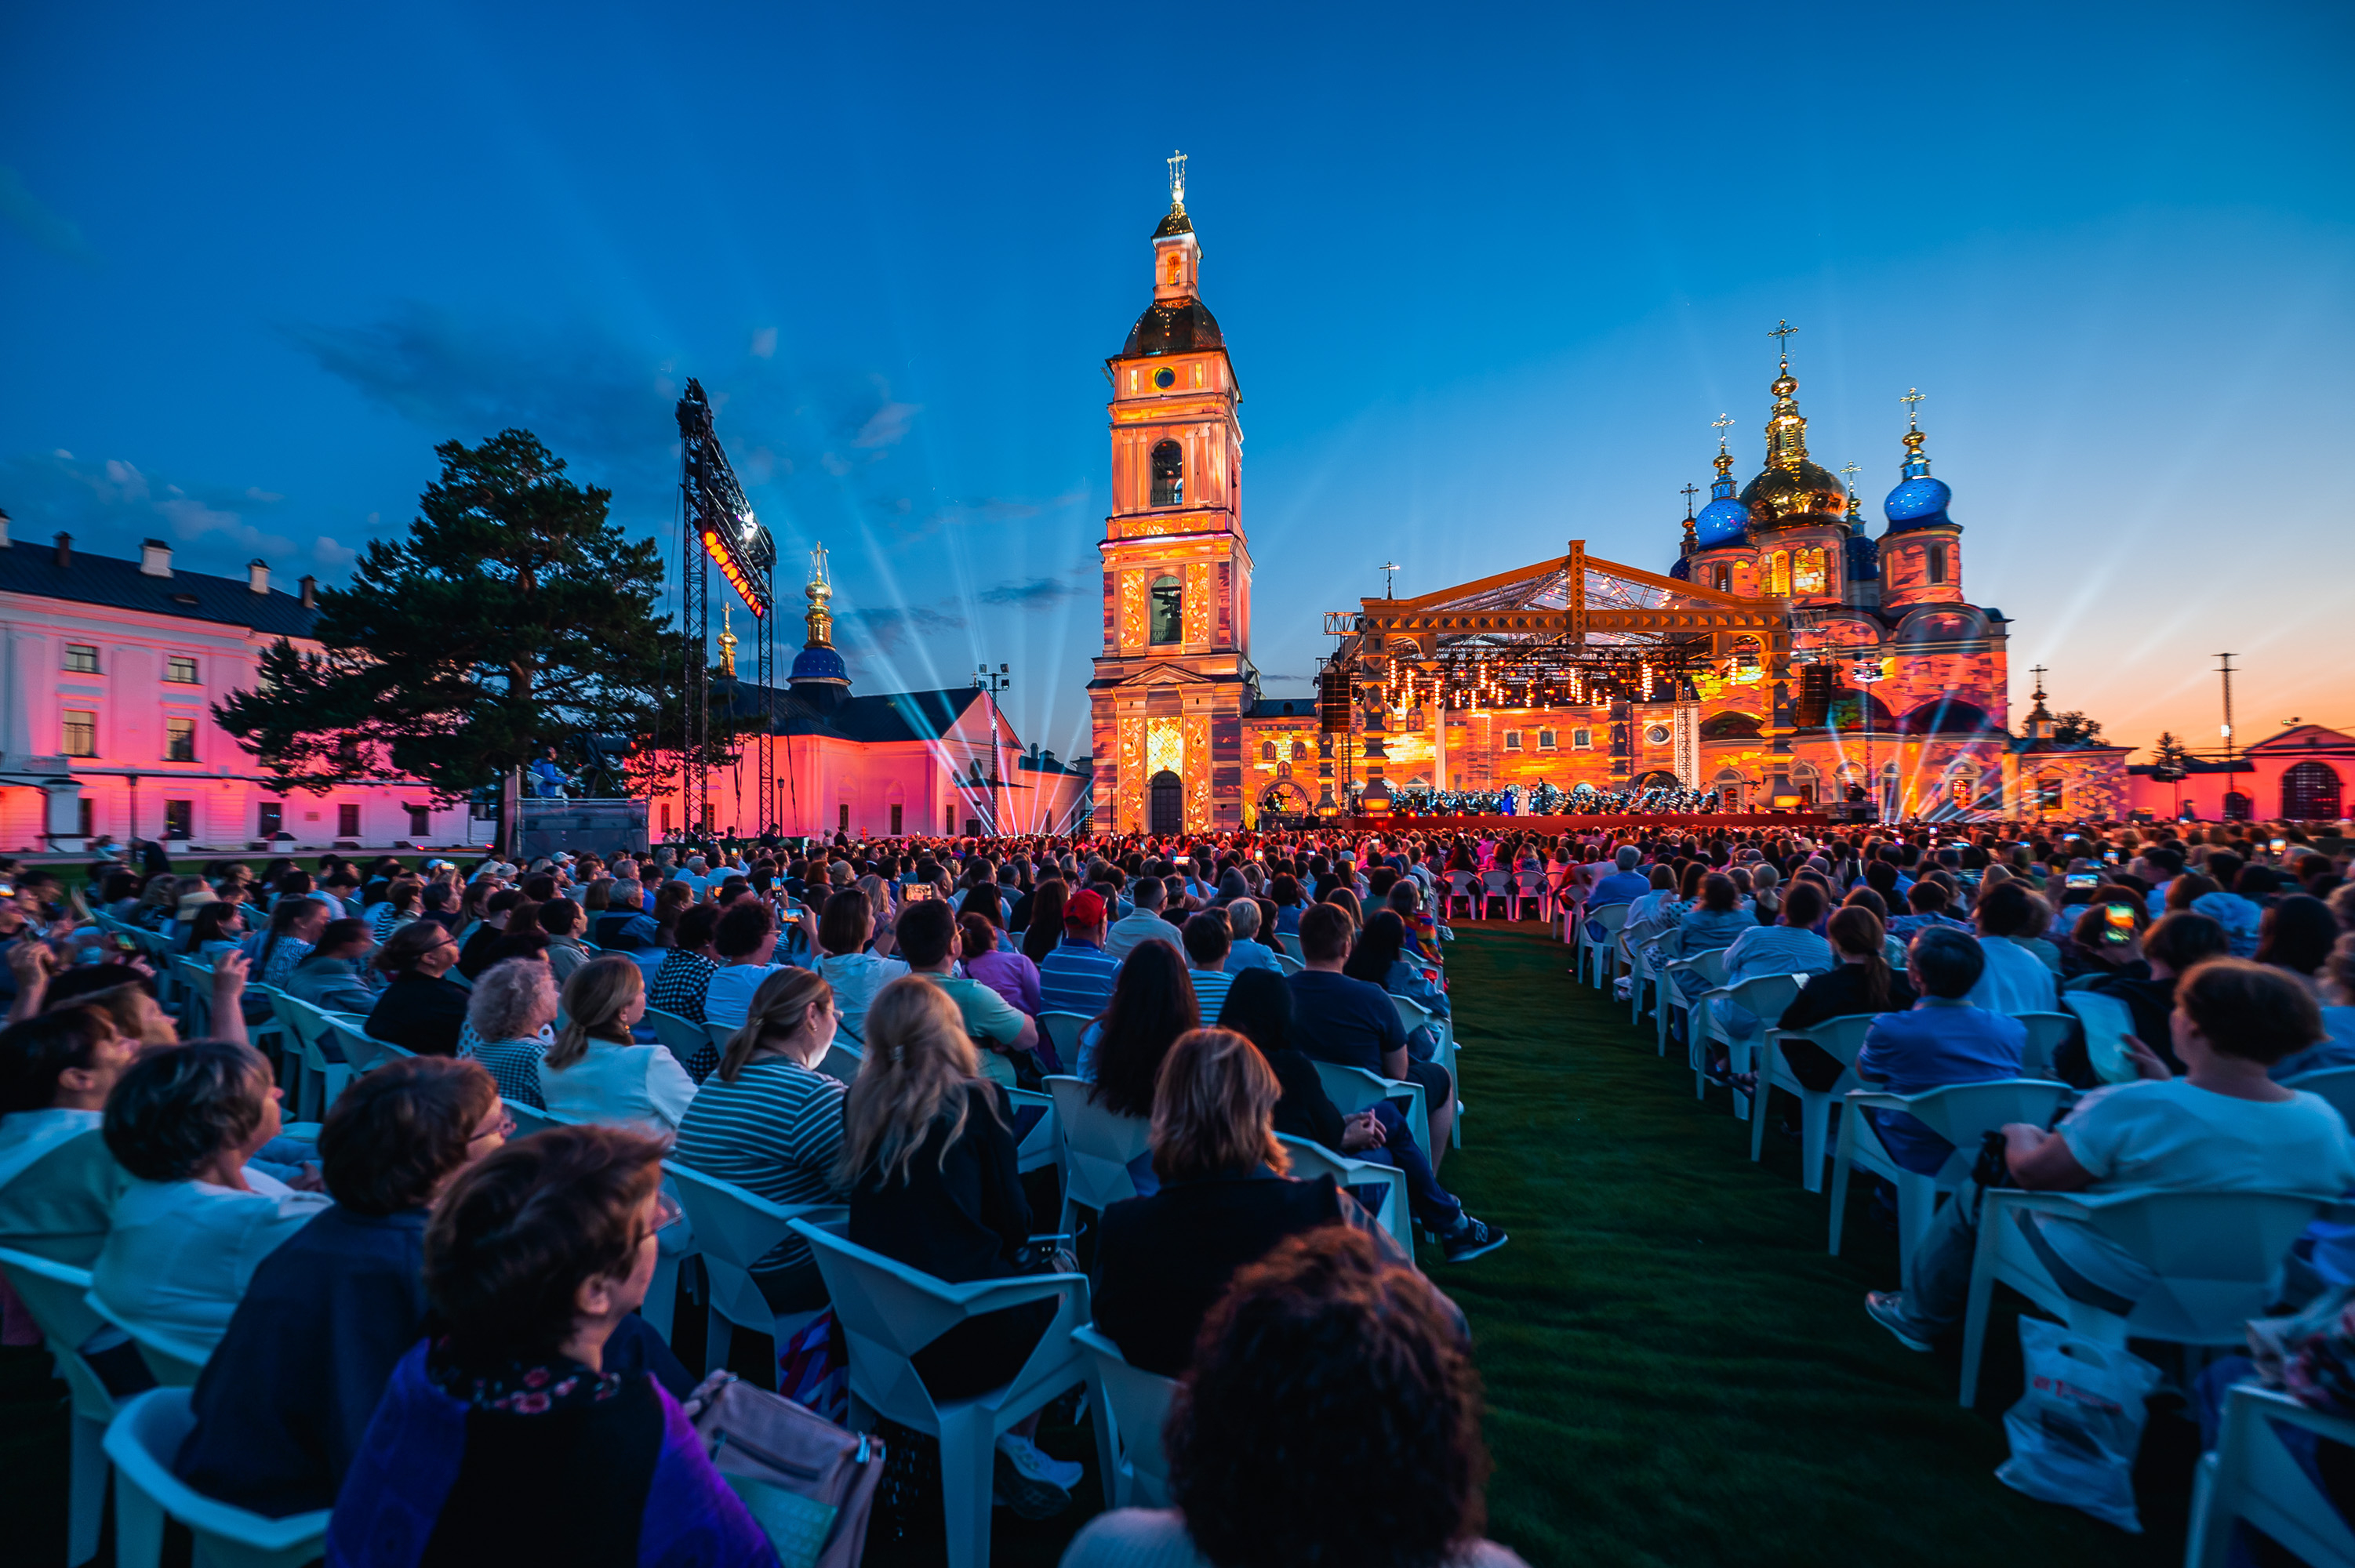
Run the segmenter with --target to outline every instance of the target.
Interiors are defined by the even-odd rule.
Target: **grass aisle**
[[[2146,1536],[2134,1539],[2078,1513],[2016,1495],[1991,1474],[2008,1453],[1999,1420],[2021,1389],[2013,1309],[1998,1303],[1977,1413],[1958,1406],[1954,1358],[1907,1353],[1863,1315],[1862,1292],[1896,1282],[1896,1241],[1867,1220],[1860,1189],[1838,1259],[1827,1254],[1827,1199],[1801,1189],[1797,1141],[1770,1129],[1763,1163],[1749,1161],[1749,1125],[1732,1117],[1723,1090],[1698,1103],[1680,1051],[1657,1057],[1650,1022],[1633,1032],[1625,1010],[1569,978],[1569,948],[1528,926],[1459,929],[1450,963],[1467,1116],[1441,1178],[1477,1213],[1511,1232],[1508,1246],[1463,1267],[1430,1266],[1470,1319],[1488,1400],[1490,1533],[1537,1564],[1947,1564],[2021,1568],[2179,1563],[2186,1481],[2179,1423],[2154,1416],[2143,1485]]]

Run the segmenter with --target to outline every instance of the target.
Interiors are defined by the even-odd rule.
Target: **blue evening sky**
[[[721,400],[720,433],[783,553],[788,594],[813,539],[831,547],[855,679],[865,691],[959,683],[978,660],[1014,665],[1017,728],[1064,754],[1087,750],[1083,686],[1099,634],[1094,546],[1107,503],[1103,360],[1146,302],[1167,154],[1186,149],[1205,281],[1245,388],[1245,522],[1256,563],[1253,652],[1273,694],[1298,693],[1324,646],[1320,615],[1379,588],[1385,557],[1417,593],[1557,553],[1574,536],[1597,555],[1663,569],[1675,556],[1687,482],[1707,486],[1714,417],[1730,412],[1742,477],[1759,468],[1775,321],[1786,316],[1814,457],[1859,465],[1869,516],[1896,478],[1904,390],[1917,385],[1935,471],[1955,487],[1968,593],[2012,616],[2016,701],[2041,661],[2055,697],[2142,747],[2164,726],[2215,744],[2214,651],[2240,652],[2243,738],[2291,716],[2355,726],[2346,660],[2355,349],[2355,13],[2341,5],[1406,7],[447,6],[10,6],[0,24],[0,493],[21,549],[62,527],[108,554],[165,536],[189,567],[235,573],[251,555],[336,581],[362,540],[405,525],[440,441],[526,425],[614,496],[628,526],[670,537],[677,386],[695,375]]]

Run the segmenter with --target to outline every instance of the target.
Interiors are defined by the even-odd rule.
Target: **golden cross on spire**
[[[1849,488],[1852,491],[1854,487],[1854,482],[1856,474],[1860,471],[1859,465],[1852,461],[1843,466],[1841,471],[1849,479]]]
[[[1680,492],[1688,501],[1689,521],[1693,515],[1693,501],[1699,493],[1698,487],[1689,482]]]
[[[1182,213],[1184,208],[1187,156],[1180,151],[1173,151],[1172,156],[1167,160],[1172,207],[1172,212]]]
[[[1910,387],[1908,393],[1902,396],[1900,401],[1908,406],[1909,422],[1909,429],[1918,429],[1918,404],[1924,399],[1924,395],[1919,393],[1918,389]]]
[[[809,553],[813,582],[830,584],[827,558],[828,553],[820,541]]]
[[[1782,360],[1787,366],[1787,338],[1798,330],[1788,325],[1787,319],[1778,321],[1778,328],[1770,330],[1768,335],[1777,338]]]
[[[1724,432],[1735,424],[1729,414],[1722,414],[1715,420],[1711,421],[1711,427],[1721,430],[1721,449],[1725,447],[1728,439]]]

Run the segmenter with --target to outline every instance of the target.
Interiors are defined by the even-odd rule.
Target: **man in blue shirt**
[[[1295,1006],[1287,1043],[1314,1060],[1367,1069],[1387,1078],[1407,1080],[1423,1086],[1433,1143],[1427,1152],[1435,1170],[1452,1133],[1455,1096],[1451,1074],[1440,1065],[1410,1059],[1405,1031],[1386,991],[1342,973],[1355,932],[1348,913],[1335,905],[1318,904],[1303,912],[1300,935],[1305,968],[1288,978]],[[1506,1234],[1459,1212],[1454,1224],[1437,1236],[1450,1262],[1466,1261],[1504,1244]],[[1395,1122],[1384,1117],[1386,1133]]]
[[[1615,873],[1598,881],[1586,903],[1588,914],[1605,906],[1629,904],[1651,891],[1649,879],[1636,870],[1642,858],[1641,851],[1635,845],[1621,845],[1614,854]],[[1595,940],[1603,939],[1606,934],[1599,925],[1590,920],[1587,930]]]
[[[1059,945],[1039,963],[1041,1012],[1066,1012],[1091,1019],[1102,1013],[1111,999],[1121,963],[1103,948],[1108,921],[1104,898],[1091,888],[1071,893],[1064,912],[1064,933]]]
[[[1920,998],[1911,1012],[1879,1014],[1854,1064],[1859,1077],[1897,1094],[1913,1095],[1946,1085],[1993,1081],[2018,1076],[2028,1033],[2019,1020],[1973,1006],[1966,999],[1986,968],[1978,939],[1948,927],[1933,927],[1917,935],[1909,952],[1907,969]],[[1953,1146],[1908,1114],[1874,1111],[1874,1125],[1891,1159],[1908,1171],[1934,1174],[1953,1153]]]

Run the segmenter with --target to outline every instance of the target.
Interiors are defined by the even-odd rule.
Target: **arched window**
[[[1273,739],[1263,743],[1261,749],[1261,760],[1271,762],[1276,760],[1277,754],[1275,745]]]
[[[1798,551],[1796,556],[1792,588],[1798,595],[1823,594],[1827,589],[1827,569],[1826,554],[1823,549],[1811,547]]]
[[[1307,747],[1304,742],[1295,737],[1291,741],[1291,758],[1295,760],[1305,760],[1308,755]]]
[[[2335,769],[2319,761],[2307,759],[2286,769],[2282,777],[2282,814],[2286,818],[2302,821],[2334,821],[2340,815],[2342,798],[2341,782]]]
[[[1785,551],[1775,551],[1769,556],[1767,594],[1772,597],[1788,596],[1791,591],[1789,553]]]
[[[1729,566],[1721,564],[1712,567],[1712,585],[1717,592],[1732,592],[1732,570]]]
[[[1933,543],[1927,546],[1924,552],[1926,581],[1934,586],[1946,584],[1948,575],[1948,556],[1945,545]]]
[[[1154,447],[1151,453],[1151,489],[1149,504],[1156,507],[1184,505],[1184,460],[1181,446],[1175,440],[1164,440]]]
[[[1149,642],[1156,645],[1177,644],[1183,641],[1183,589],[1179,577],[1166,576],[1156,579],[1150,589],[1150,621]]]

